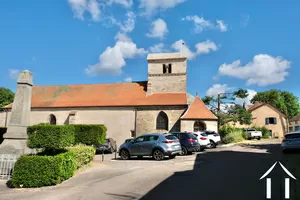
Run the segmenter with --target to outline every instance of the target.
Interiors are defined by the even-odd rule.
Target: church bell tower
[[[187,55],[184,53],[161,53],[157,54],[148,54],[147,60],[148,62],[148,76],[147,95],[158,93],[181,93],[186,92],[187,85],[186,80],[187,82]]]

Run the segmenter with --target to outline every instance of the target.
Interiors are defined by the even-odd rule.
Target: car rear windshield
[[[197,137],[193,134],[187,133],[187,136],[190,138],[195,138]]]
[[[167,139],[170,140],[177,140],[178,138],[173,135],[168,135],[164,137]]]
[[[289,134],[285,135],[285,138],[300,138],[300,133],[296,133],[292,134]]]

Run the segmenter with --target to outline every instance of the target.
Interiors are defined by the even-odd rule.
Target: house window
[[[268,117],[270,118],[265,118],[265,123],[266,125],[271,124],[277,124],[277,119],[274,117]]]
[[[159,130],[168,130],[168,118],[166,113],[162,111],[158,114],[156,121],[156,129]]]
[[[300,131],[300,126],[295,126],[295,131]]]
[[[49,122],[50,120],[50,124],[55,125],[56,125],[56,119],[55,115],[51,114],[50,117]]]
[[[293,132],[293,127],[289,127],[289,132]]]

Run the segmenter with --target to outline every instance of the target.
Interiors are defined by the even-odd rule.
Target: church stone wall
[[[173,93],[182,92],[186,92],[186,75],[180,75],[168,74],[170,75],[158,76],[160,75],[154,76],[149,76],[148,79],[148,83],[151,84],[151,92],[154,93],[175,92]]]
[[[193,132],[194,130],[194,125],[195,121],[198,121],[196,120],[181,120],[181,131]],[[211,131],[215,131],[218,132],[218,124],[217,120],[200,120],[206,124],[206,129]]]
[[[49,123],[49,118],[50,114],[55,115],[56,119],[57,125],[69,124],[69,116],[71,111],[77,111],[74,117],[74,124],[104,124],[107,128],[107,137],[111,137],[116,140],[118,145],[123,144],[124,140],[131,137],[131,130],[134,130],[135,118],[135,108],[101,108],[69,108],[37,109],[32,109],[30,115],[30,125],[42,123]],[[4,126],[5,122],[5,112],[0,112],[0,126]],[[8,119],[7,123],[9,123],[10,116],[10,112],[8,112]]]
[[[156,130],[156,119],[160,111],[164,111],[167,115],[168,116],[169,130],[167,131],[176,131],[176,124],[178,129],[180,130],[180,123],[179,119],[182,115],[186,109],[186,107],[184,106],[165,106],[163,107],[155,106],[153,107],[138,108],[137,111],[136,132],[137,136],[138,136],[145,133],[149,133],[162,132],[158,130]]]

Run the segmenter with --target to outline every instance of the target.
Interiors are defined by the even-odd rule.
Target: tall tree
[[[234,100],[237,98],[244,99],[249,96],[247,90],[242,89],[238,89],[238,90],[231,93],[223,93],[219,94],[216,96],[206,96],[202,98],[202,100],[211,110],[217,117],[218,115],[220,125],[223,125],[231,121],[238,122],[241,124],[251,124],[252,120],[252,114],[245,107],[245,103],[242,105],[235,104]]]
[[[14,98],[14,94],[10,89],[2,87],[0,87],[0,108],[9,104],[13,102]]]
[[[291,93],[291,92],[274,89],[272,89],[267,91],[261,92],[259,92],[252,98],[251,103],[255,103],[257,101],[261,102],[268,103],[280,110],[281,112],[285,114],[290,118],[300,113],[300,109],[299,98]]]

